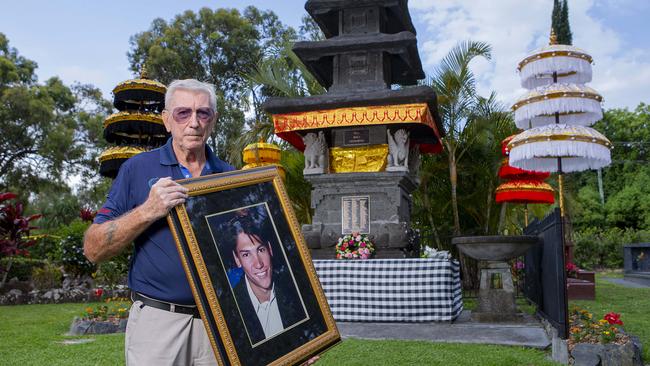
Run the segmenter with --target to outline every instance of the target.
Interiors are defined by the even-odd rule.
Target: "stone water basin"
[[[539,238],[535,236],[520,235],[516,236],[494,235],[496,236],[477,236],[457,237],[452,239],[452,244],[456,246],[464,254],[475,259],[485,261],[506,261],[525,254],[531,247],[539,242]]]

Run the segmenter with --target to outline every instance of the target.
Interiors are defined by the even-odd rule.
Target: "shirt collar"
[[[244,279],[246,283],[247,290],[253,306],[257,313],[259,306],[264,303],[260,303],[257,297],[254,293],[249,282],[248,278],[244,275]],[[268,302],[265,302],[266,306],[270,305],[275,299],[274,284],[273,282],[270,297]]]
[[[170,137],[166,143],[159,149],[160,153],[160,164],[169,166],[180,165],[175,155],[172,144],[172,138]],[[223,172],[224,168],[210,147],[206,144],[206,167],[204,170],[208,169],[208,173],[216,173]]]

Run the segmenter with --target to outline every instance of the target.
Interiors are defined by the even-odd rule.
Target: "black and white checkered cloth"
[[[372,260],[314,260],[315,267],[335,320],[340,321],[379,322],[412,322],[453,321],[459,316],[463,308],[460,277],[460,266],[456,260],[428,259],[376,259]]]

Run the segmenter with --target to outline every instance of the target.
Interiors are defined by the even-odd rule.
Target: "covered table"
[[[463,308],[459,264],[455,260],[431,259],[375,259],[373,260],[314,260],[314,264],[335,320],[340,321],[373,322],[414,322],[453,321],[459,316]]]

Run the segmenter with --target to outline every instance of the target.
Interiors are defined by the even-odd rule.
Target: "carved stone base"
[[[309,169],[304,169],[303,172],[304,175],[325,174],[325,169],[323,168],[311,168]]]
[[[369,238],[375,245],[377,258],[389,258],[404,257],[402,250],[408,246],[408,232],[410,225],[411,200],[410,195],[416,188],[416,184],[408,172],[381,172],[379,173],[359,173],[314,175],[305,177],[312,185],[312,206],[315,211],[312,225],[303,225],[302,230],[308,246],[312,251],[312,255],[317,258],[335,258],[335,246],[342,233],[342,198],[348,196],[369,196]]]
[[[404,166],[389,166],[391,167],[386,167],[386,171],[393,172],[401,172],[399,171],[407,172],[409,171],[408,167]]]

